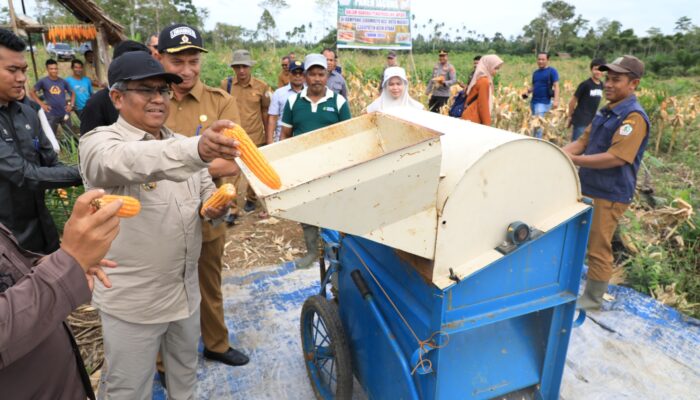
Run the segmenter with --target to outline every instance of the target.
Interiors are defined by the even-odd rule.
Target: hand
[[[240,155],[238,148],[239,144],[237,141],[222,134],[223,129],[232,128],[236,125],[232,122],[227,120],[221,120],[215,122],[208,128],[203,131],[198,145],[198,149],[200,157],[204,162],[209,162],[217,158],[221,158],[231,160]]]
[[[68,114],[69,113],[72,111],[72,105],[68,104],[69,105],[66,105],[65,110]]]
[[[51,106],[47,105],[49,104],[44,103],[42,105],[41,103],[41,108],[47,113],[51,111]]]
[[[233,206],[233,201],[232,201],[221,207],[208,207],[205,209],[203,211],[204,216],[210,219],[217,219],[223,217],[228,212],[229,208]]]
[[[99,264],[88,268],[85,272],[86,277],[89,288],[92,291],[94,288],[94,278],[96,277],[105,287],[110,288],[112,287],[111,283],[108,277],[104,271],[103,271],[102,267],[113,268],[117,266],[117,263],[113,261],[105,259],[102,259]]]
[[[98,265],[106,254],[119,231],[119,219],[116,214],[122,205],[122,201],[118,200],[103,207],[93,213],[92,201],[105,195],[103,190],[91,190],[78,197],[70,217],[65,225],[61,248],[67,253],[77,260],[81,267],[87,274],[91,267]]]
[[[554,99],[556,100],[553,100],[552,105],[552,109],[555,110],[558,108],[559,104],[559,100],[558,99]]]

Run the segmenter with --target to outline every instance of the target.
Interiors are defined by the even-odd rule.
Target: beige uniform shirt
[[[241,117],[241,125],[256,145],[264,145],[266,142],[265,132],[263,122],[263,113],[267,113],[271,100],[271,89],[266,83],[256,78],[252,77],[246,85],[241,84],[234,76],[232,83],[231,90],[231,94],[237,102]],[[228,82],[225,78],[221,83],[221,88],[226,90]]]
[[[96,128],[82,136],[79,145],[80,167],[86,188],[103,188],[108,193],[133,196],[141,202],[141,211],[137,216],[121,220],[120,231],[106,257],[119,263],[117,269],[105,269],[114,287],[107,289],[97,282],[93,294],[93,304],[102,311],[120,319],[134,323],[161,323],[187,318],[195,312],[200,302],[197,267],[202,241],[199,211],[202,201],[214,193],[215,187],[197,149],[199,137],[185,138],[164,127],[161,132],[162,140],[157,140],[151,135],[131,125],[120,117],[116,124]]]

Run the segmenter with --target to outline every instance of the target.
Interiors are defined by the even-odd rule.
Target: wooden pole
[[[18,28],[16,19],[16,15],[14,9],[13,0],[8,0],[9,10],[10,23],[12,30],[15,35],[19,35],[18,32]]]
[[[111,58],[108,49],[109,48],[107,34],[106,30],[96,24],[97,31],[96,46],[97,47],[94,52],[97,57],[96,60],[96,73],[100,83],[107,82],[107,68],[111,62]]]
[[[413,57],[412,46],[409,52],[409,56],[411,63],[413,71],[414,82],[415,81],[417,82],[418,77],[417,73],[417,69],[415,64],[414,55]]]
[[[32,33],[28,32],[27,31],[28,43],[30,47],[30,54],[35,78],[35,82],[39,80],[34,51],[34,46],[32,41],[31,34]],[[24,15],[26,16],[26,9],[25,5],[24,0],[21,0],[22,10]],[[12,0],[10,0],[10,3],[12,3]]]

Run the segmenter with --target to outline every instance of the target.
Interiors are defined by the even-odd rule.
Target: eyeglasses
[[[153,99],[158,93],[165,98],[169,98],[171,93],[170,87],[164,86],[155,88],[149,87],[126,88],[125,91],[133,91],[138,93],[149,99]]]
[[[290,66],[288,65],[290,64],[281,64],[281,66],[286,67]]]
[[[290,73],[293,75],[303,75],[304,72],[301,70],[295,70]]]

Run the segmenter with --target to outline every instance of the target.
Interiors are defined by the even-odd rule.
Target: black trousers
[[[437,113],[440,113],[440,108],[446,104],[448,103],[449,97],[437,96],[432,96],[430,97],[429,102],[429,111]]]

